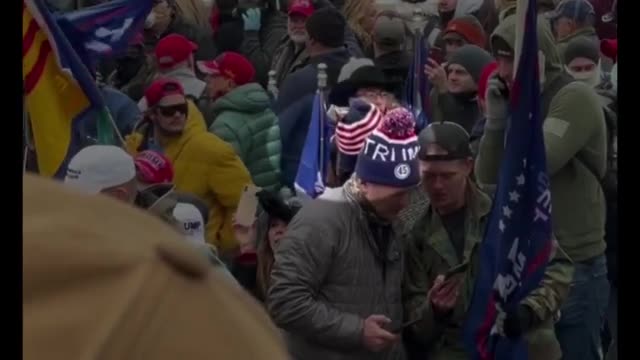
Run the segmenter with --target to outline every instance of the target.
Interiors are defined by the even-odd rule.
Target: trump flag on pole
[[[145,19],[150,12],[154,2],[153,0],[116,0],[71,12],[56,14],[56,21],[73,47],[87,67],[93,70],[99,61],[125,53],[131,41],[139,34],[143,27]]]
[[[540,88],[538,68],[537,21],[537,8],[535,0],[518,0],[515,56],[516,66],[514,83],[511,89],[510,108],[511,117],[497,191],[489,224],[480,249],[480,267],[465,327],[465,340],[473,359],[527,360],[527,347],[522,338],[509,339],[503,335],[501,325],[506,313],[514,310],[525,297],[540,285],[552,248],[551,203],[540,112]]]

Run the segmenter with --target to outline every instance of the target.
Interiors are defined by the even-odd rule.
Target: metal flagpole
[[[414,94],[412,94],[413,106],[412,113],[417,117],[423,109],[420,91],[420,72],[425,70],[419,67],[421,60],[422,42],[425,41],[423,37],[424,27],[426,24],[426,14],[419,8],[414,8],[412,19],[413,45],[413,56],[415,67],[414,66],[413,87]]]
[[[318,73],[317,77],[318,83],[318,91],[320,103],[321,110],[320,117],[320,145],[319,149],[320,153],[320,159],[321,173],[323,177],[325,177],[326,173],[325,156],[325,135],[326,130],[325,117],[326,112],[325,103],[325,94],[327,86],[327,64],[321,63],[317,65]],[[323,185],[326,181],[325,178],[322,179]]]

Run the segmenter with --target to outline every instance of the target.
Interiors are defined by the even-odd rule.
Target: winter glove
[[[247,10],[245,14],[242,15],[243,20],[244,24],[244,31],[259,31],[261,27],[261,10],[258,8],[252,8]]]
[[[505,82],[500,79],[497,73],[494,73],[490,78],[488,82],[486,97],[487,119],[485,127],[492,130],[502,130],[506,128],[507,122],[509,100],[508,97],[508,90]]]
[[[528,305],[520,305],[513,310],[507,313],[503,325],[504,334],[509,338],[514,339],[519,337],[533,328],[536,322],[536,316]]]

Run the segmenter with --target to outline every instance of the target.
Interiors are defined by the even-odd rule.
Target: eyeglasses
[[[187,115],[188,111],[188,106],[185,102],[184,104],[180,104],[168,106],[158,106],[158,109],[161,115],[166,117],[170,117],[177,113]]]

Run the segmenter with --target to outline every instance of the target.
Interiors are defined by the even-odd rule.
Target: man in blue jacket
[[[314,12],[308,19],[305,26],[309,37],[306,45],[307,51],[310,57],[308,65],[288,76],[283,82],[275,108],[280,124],[281,137],[284,141],[282,145],[282,161],[283,184],[292,188],[298,168],[300,157],[309,125],[314,95],[317,89],[317,65],[323,63],[327,65],[327,84],[330,89],[336,82],[341,68],[350,59],[350,54],[345,45],[345,35],[346,21],[341,13],[334,8],[323,8]]]

